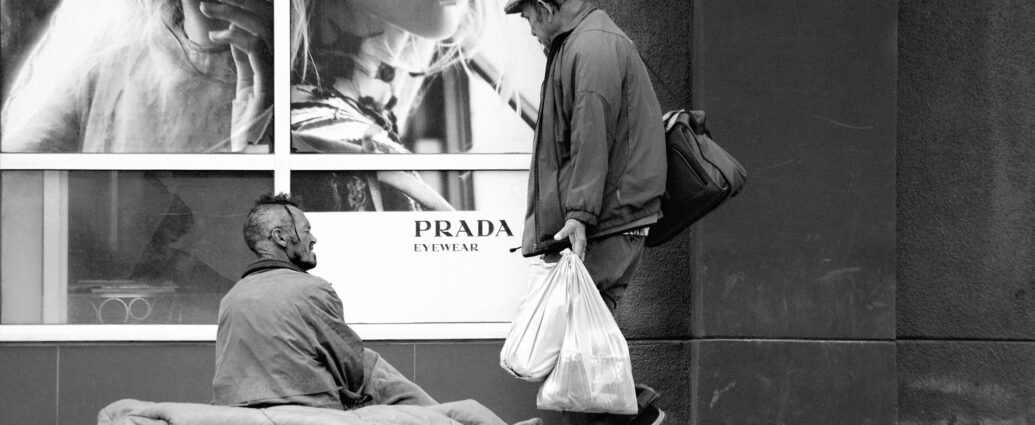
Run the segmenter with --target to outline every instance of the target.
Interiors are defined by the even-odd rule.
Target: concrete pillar
[[[692,273],[692,424],[801,423],[891,424],[896,422],[895,338],[895,247],[896,53],[897,5],[895,1],[805,0],[775,2],[759,0],[698,0],[693,3],[693,107],[707,111],[713,137],[746,167],[749,179],[743,192],[695,226]]]
[[[1035,420],[1035,144],[1035,5],[1029,1],[970,2],[958,0],[937,2],[903,0],[900,5],[899,72],[898,262],[899,266],[898,313],[900,422],[912,424],[970,423],[1030,423]]]

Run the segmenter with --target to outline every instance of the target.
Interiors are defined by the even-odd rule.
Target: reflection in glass
[[[305,210],[314,212],[350,211],[357,212],[384,211],[413,211],[412,199],[397,192],[383,191],[367,183],[374,180],[377,175],[395,171],[297,171],[292,173],[291,190],[293,197],[301,201]],[[458,211],[494,211],[519,214],[524,211],[527,180],[527,171],[421,171],[412,173],[418,176],[429,191],[443,194],[443,198]],[[330,182],[349,181],[353,184],[323,186]]]
[[[241,238],[242,220],[258,195],[273,190],[270,173],[102,171],[72,172],[59,171],[31,172],[7,171],[3,173],[4,205],[3,240],[3,323],[153,323],[158,324],[215,323],[219,300],[236,280],[244,266],[254,259]],[[17,294],[60,287],[53,296],[34,303]],[[19,241],[28,241],[27,249],[9,249],[21,245]],[[65,247],[49,251],[46,246]]]
[[[269,152],[271,146],[269,129],[272,113],[272,2],[242,2],[255,10],[234,9],[217,13],[205,12],[201,0],[68,0],[61,2],[5,2],[1,18],[13,26],[5,26],[4,49],[13,51],[3,55],[4,88],[2,150],[6,152],[85,152],[136,153]],[[257,42],[246,51],[225,38],[230,24],[240,22],[244,14],[258,18],[254,26],[259,35],[245,37]],[[38,33],[38,41],[32,48],[29,40]],[[52,12],[50,20],[38,18]]]

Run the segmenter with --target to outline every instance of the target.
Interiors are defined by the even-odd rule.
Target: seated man
[[[312,250],[316,241],[304,213],[284,194],[262,197],[248,215],[244,235],[247,245],[259,257],[220,302],[216,348],[216,368],[213,382],[214,404],[230,406],[263,407],[288,404],[347,410],[369,403],[431,405],[436,403],[428,394],[403,376],[374,352],[364,348],[362,339],[344,322],[342,304],[330,283],[306,272],[316,266],[316,256]]]
[[[214,406],[191,403],[158,403],[128,399],[116,401],[103,409],[98,416],[98,425],[200,425],[251,424],[316,425],[320,424],[355,425],[372,423],[406,425],[507,425],[502,419],[476,401],[468,400],[439,404],[372,351],[363,347],[363,341],[343,320],[342,304],[329,282],[305,272],[317,265],[313,247],[316,242],[305,214],[285,195],[267,196],[261,198],[250,212],[244,230],[245,241],[258,258],[226,295],[220,304],[216,350],[216,368],[213,383]],[[532,418],[516,425],[542,425],[541,419]]]

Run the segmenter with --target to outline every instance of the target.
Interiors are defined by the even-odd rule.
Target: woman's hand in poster
[[[230,45],[237,72],[237,96],[233,104],[231,136],[231,150],[237,152],[260,139],[267,128],[272,116],[273,84],[273,3],[269,0],[219,0],[217,1],[201,1],[201,11],[207,17],[225,21],[230,24],[227,29],[209,32],[211,41]]]

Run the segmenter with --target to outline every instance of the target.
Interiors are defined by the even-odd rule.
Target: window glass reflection
[[[361,212],[384,211],[495,211],[523,213],[525,205],[525,194],[527,183],[527,171],[393,171],[297,171],[292,173],[291,190],[293,195],[300,198],[306,211],[322,212],[343,211]]]
[[[24,172],[3,172],[4,200],[3,245],[3,323],[214,324],[220,298],[235,282],[242,268],[254,258],[241,239],[242,220],[258,195],[273,190],[270,172],[64,171]],[[37,290],[52,294],[33,304],[16,295]],[[20,240],[29,240],[28,249],[19,250]],[[28,206],[21,213],[15,205]]]

